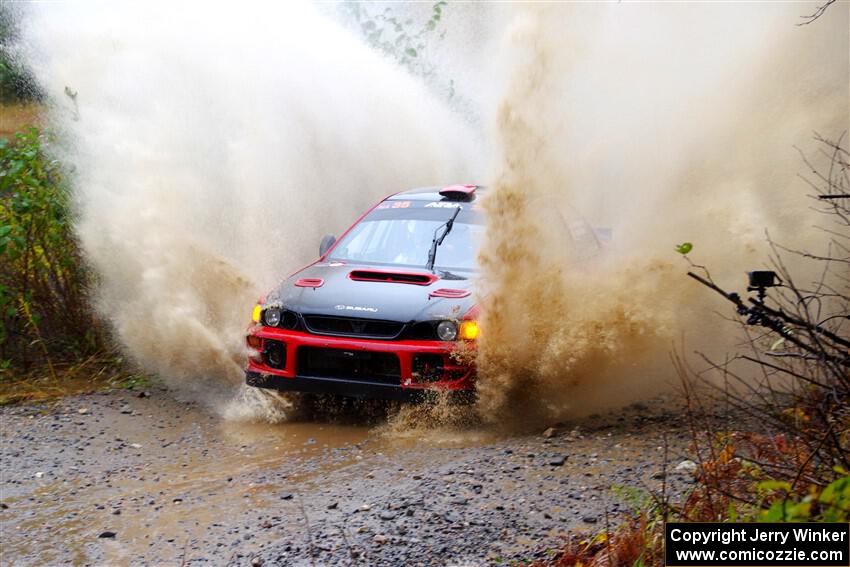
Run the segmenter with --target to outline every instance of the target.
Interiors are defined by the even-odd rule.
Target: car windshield
[[[480,212],[467,203],[418,201],[385,201],[379,205],[345,235],[331,253],[329,260],[368,264],[426,267],[435,230],[451,218],[457,206],[462,207],[452,229],[438,248],[436,254],[435,269],[445,271],[477,271],[477,253],[484,234],[484,219]]]

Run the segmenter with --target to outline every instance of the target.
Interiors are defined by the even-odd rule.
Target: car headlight
[[[457,339],[458,329],[456,323],[449,321],[441,321],[437,326],[437,335],[441,340],[446,341],[451,341]]]
[[[266,325],[271,326],[276,326],[280,323],[281,317],[281,310],[276,307],[270,307],[264,311],[263,316]]]
[[[470,340],[474,340],[478,337],[480,329],[477,321],[467,320],[461,323],[459,331],[459,335],[461,339]]]

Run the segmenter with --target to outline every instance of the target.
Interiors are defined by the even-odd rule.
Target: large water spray
[[[598,5],[449,6],[445,11],[446,40],[431,50],[443,83],[466,89],[464,102],[475,105],[476,132],[414,77],[308,6],[264,6],[245,11],[205,5],[53,4],[32,5],[26,13],[25,51],[52,101],[54,118],[67,140],[65,160],[74,165],[79,234],[87,260],[97,274],[96,305],[132,358],[174,384],[196,391],[223,384],[229,393],[242,381],[243,334],[252,303],[280,279],[314,257],[321,234],[340,231],[369,204],[384,194],[418,185],[473,181],[491,185],[485,206],[492,222],[482,256],[485,312],[480,352],[480,414],[493,422],[530,424],[571,416],[650,395],[674,382],[668,351],[695,336],[705,349],[729,349],[729,342],[707,331],[715,305],[686,279],[672,246],[686,240],[695,242],[694,256],[724,283],[737,284],[744,269],[765,265],[764,228],[774,237],[816,247],[795,145],[808,149],[812,131],[835,137],[848,127],[848,4],[838,3],[812,26],[794,26],[811,4],[645,3]],[[573,238],[542,209],[611,230],[612,238],[593,256],[570,247]]]
[[[66,3],[33,6],[25,20],[31,62],[54,105],[51,113],[67,139],[68,154],[64,158],[74,165],[79,234],[86,259],[97,273],[96,306],[132,358],[176,386],[198,390],[220,385],[235,386],[242,381],[244,335],[253,303],[282,278],[316,256],[322,234],[342,231],[366,206],[386,194],[414,186],[472,179],[478,159],[472,134],[415,79],[307,5],[264,5],[261,9],[237,10],[221,5],[144,6],[137,4]]]
[[[669,355],[671,349],[699,349],[711,354],[733,350],[737,334],[712,311],[723,307],[684,275],[687,265],[674,251],[676,243],[692,241],[695,257],[724,285],[741,288],[744,271],[768,264],[765,230],[776,240],[814,251],[823,248],[825,237],[813,227],[815,215],[797,174],[803,166],[795,146],[813,150],[812,131],[836,138],[848,128],[848,7],[845,3],[815,28],[795,26],[809,4],[637,4],[621,5],[534,5],[518,8],[505,35],[504,58],[508,78],[495,115],[495,137],[500,150],[486,207],[490,224],[483,259],[488,290],[479,359],[481,414],[495,422],[526,426],[577,416],[649,396],[677,385]],[[593,259],[579,253],[561,224],[550,222],[543,208],[582,212],[594,225],[610,229],[613,236]],[[797,274],[805,280],[807,266],[799,265]]]

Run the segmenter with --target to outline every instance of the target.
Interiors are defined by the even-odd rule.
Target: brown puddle
[[[306,494],[321,483],[326,475],[366,461],[392,462],[392,456],[402,450],[409,457],[421,443],[433,447],[475,446],[489,437],[483,433],[434,430],[401,433],[389,425],[333,424],[317,422],[266,424],[227,422],[196,407],[159,396],[144,399],[108,393],[66,399],[50,411],[36,407],[8,408],[3,416],[2,441],[4,458],[2,502],[9,507],[0,514],[5,557],[25,563],[128,564],[153,559],[158,564],[180,564],[182,559],[173,554],[196,541],[206,548],[242,529],[243,539],[261,538],[272,530],[253,530],[239,523],[246,511],[267,511],[270,518],[301,518],[302,488]],[[22,446],[13,438],[17,430],[32,434]],[[104,531],[117,533],[115,538],[98,538]],[[352,470],[350,478],[355,483],[363,473]],[[241,552],[252,542],[242,541]],[[173,548],[170,558],[162,550]]]

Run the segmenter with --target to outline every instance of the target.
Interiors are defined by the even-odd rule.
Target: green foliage
[[[436,34],[443,17],[443,10],[449,3],[441,0],[432,4],[430,16],[424,23],[417,22],[412,18],[401,19],[391,6],[386,6],[381,12],[373,13],[368,3],[354,2],[343,2],[340,7],[346,20],[352,22],[370,46],[392,58],[412,73],[426,78],[434,75],[436,69],[433,64],[424,60],[421,55],[431,37]]]
[[[13,46],[18,39],[18,28],[17,23],[20,16],[10,3],[1,3],[0,8],[0,102],[5,103],[37,101],[43,99],[43,94],[30,71],[14,55]]]
[[[148,375],[140,374],[132,374],[118,384],[123,389],[132,390],[149,388],[151,385],[151,379]]]
[[[846,522],[850,521],[850,476],[844,471],[845,476],[836,480],[826,487],[821,493],[817,499],[822,511],[821,521],[828,522]]]
[[[774,501],[770,508],[760,513],[758,519],[761,522],[802,522],[809,521],[811,514],[811,497],[807,496],[798,502],[783,499]]]
[[[689,242],[684,242],[684,243],[677,245],[675,248],[678,253],[685,255],[691,252],[693,248],[693,244]]]
[[[412,74],[422,78],[422,82],[462,118],[472,123],[480,122],[479,110],[471,100],[458,91],[449,70],[436,65],[433,58],[435,53],[433,49],[447,36],[445,25],[448,3],[443,0],[433,2],[429,7],[414,2],[386,3],[346,0],[336,5],[335,13],[342,23],[363,39],[367,45],[396,62]]]
[[[768,481],[763,481],[757,484],[756,488],[759,493],[767,493],[775,491],[780,490],[787,492],[791,491],[792,487],[790,483],[786,481],[772,480],[766,480]]]
[[[650,510],[654,503],[652,496],[647,490],[627,485],[612,485],[611,490],[613,495],[626,505],[632,514],[636,515],[643,511]]]
[[[13,143],[0,138],[0,286],[0,359],[11,360],[13,365],[26,367],[33,362],[48,362],[54,357],[71,359],[96,352],[102,345],[101,331],[88,313],[84,294],[87,275],[81,263],[71,221],[67,173],[59,162],[50,158],[45,150],[51,141],[50,136],[32,128],[17,135]]]
[[[845,522],[850,521],[850,475],[845,475],[829,484],[819,493],[810,493],[802,496],[793,492],[791,483],[780,481],[766,481],[759,484],[758,488],[760,492],[769,491],[778,491],[784,493],[774,500],[767,509],[761,511],[758,516],[758,522],[809,522],[813,521],[834,522]]]

